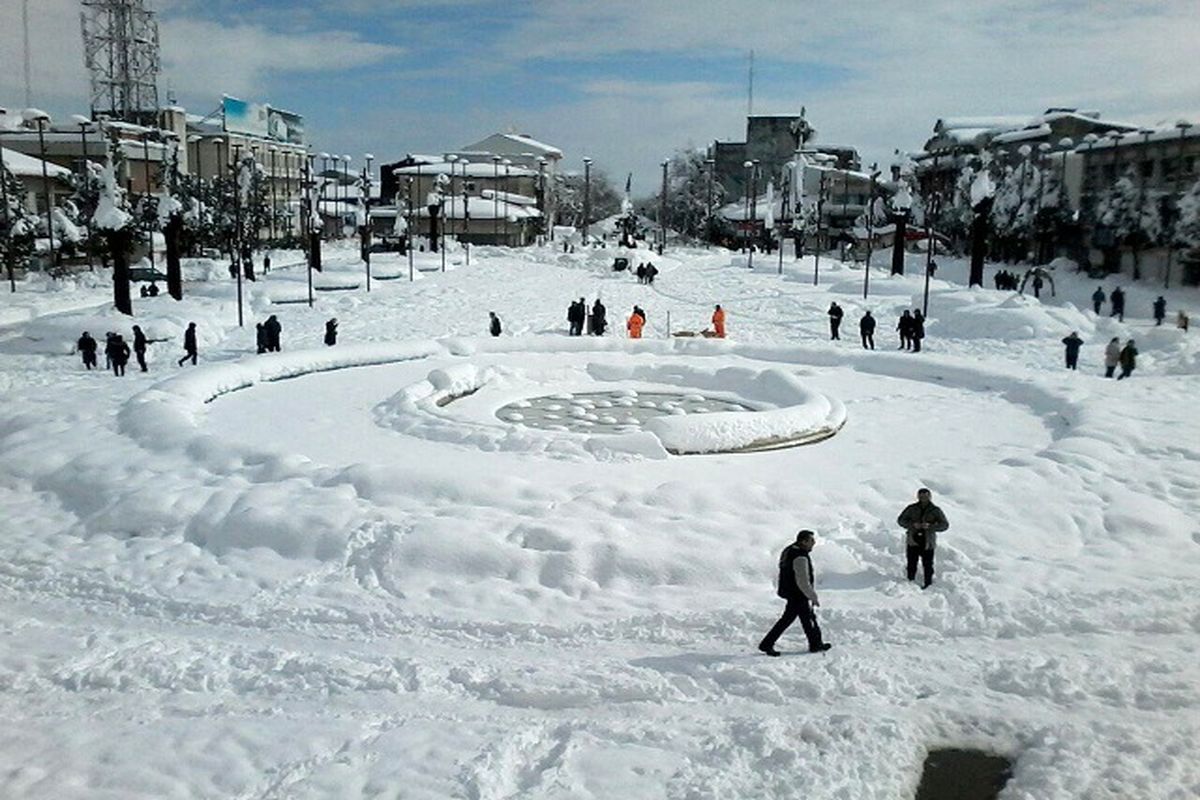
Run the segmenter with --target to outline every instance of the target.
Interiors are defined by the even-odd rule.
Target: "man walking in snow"
[[[268,352],[280,352],[281,348],[281,324],[275,315],[271,315],[263,325],[266,338],[267,348]]]
[[[713,325],[716,338],[725,338],[726,334],[725,328],[726,316],[721,304],[716,304],[711,320]]]
[[[1098,286],[1096,290],[1092,295],[1092,300],[1094,311],[1098,316],[1100,314],[1102,305],[1106,301],[1106,296],[1101,286]]]
[[[1125,301],[1125,294],[1121,288],[1117,287],[1112,292],[1110,297],[1111,303],[1111,311],[1110,316],[1117,316],[1119,321],[1123,322]]]
[[[1119,338],[1115,337],[1106,345],[1105,352],[1105,378],[1112,378],[1116,368],[1120,361],[1121,347]]]
[[[931,491],[927,488],[920,488],[917,494],[917,502],[908,505],[897,518],[897,522],[906,532],[906,574],[909,581],[915,580],[918,559],[923,567],[923,590],[931,585],[934,573],[934,556],[938,533],[947,530],[950,525],[941,509],[932,503]]]
[[[835,302],[831,302],[828,312],[831,336],[831,340],[840,340],[839,330],[844,314],[842,308]]]
[[[860,321],[860,333],[863,349],[875,349],[873,337],[876,325],[876,321],[869,310],[864,313]]]
[[[185,354],[182,358],[178,360],[177,365],[181,366],[190,359],[193,365],[197,364],[198,351],[196,335],[196,323],[190,322],[184,334],[184,342]]]
[[[495,312],[489,312],[490,320],[489,330],[491,335],[494,337],[500,337],[502,330],[501,322]]]
[[[1136,359],[1138,352],[1134,340],[1130,339],[1127,343],[1121,350],[1119,356],[1119,362],[1121,371],[1117,379],[1120,380],[1131,376],[1136,366]]]
[[[593,335],[600,336],[604,335],[606,328],[606,308],[598,297],[593,306],[591,318],[591,332]]]
[[[921,352],[921,343],[925,336],[925,319],[922,313],[919,309],[915,309],[912,316],[910,339],[912,343],[912,352]]]
[[[1153,315],[1156,322],[1156,326],[1161,326],[1166,314],[1166,300],[1160,295],[1153,304]]]
[[[89,333],[85,330],[77,342],[77,349],[81,353],[83,365],[90,371],[93,367],[97,366],[97,357],[96,355],[98,347],[96,340]]]
[[[778,596],[786,600],[785,610],[779,619],[758,645],[759,650],[769,656],[779,656],[780,652],[774,648],[778,639],[795,620],[799,619],[808,641],[810,652],[822,652],[830,649],[831,645],[824,642],[813,608],[821,605],[815,589],[815,578],[810,554],[815,544],[815,534],[810,530],[800,530],[797,535],[795,542],[787,546],[780,555],[777,589]]]
[[[1077,363],[1079,351],[1084,341],[1078,335],[1076,331],[1072,331],[1069,336],[1065,337],[1062,342],[1065,346],[1065,352],[1066,368],[1072,370],[1077,369]]]

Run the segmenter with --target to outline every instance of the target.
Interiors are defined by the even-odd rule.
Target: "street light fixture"
[[[278,147],[274,145],[268,145],[270,175],[269,177],[271,212],[269,223],[269,233],[273,245],[276,240],[276,217],[278,213],[278,209],[276,195],[276,158],[278,151]]]
[[[661,162],[662,170],[662,186],[660,196],[660,201],[659,224],[660,230],[659,255],[662,256],[665,248],[667,219],[666,212],[668,173],[669,160],[665,159]]]
[[[89,161],[87,155],[87,128],[93,123],[90,119],[82,115],[72,115],[71,119],[79,126],[81,139],[80,173],[81,185],[86,186],[87,182]],[[90,215],[85,222],[85,229],[87,233],[87,243],[85,247],[87,258],[87,264],[90,270],[94,269],[91,241],[92,236]]]
[[[588,235],[590,212],[590,171],[592,160],[590,157],[583,158],[585,173],[584,197],[583,216],[583,240],[585,247],[588,239]]]
[[[449,165],[450,177],[450,183],[449,188],[451,200],[450,201],[450,219],[443,218],[443,226],[449,225],[449,220],[453,218],[455,208],[456,196],[454,185],[455,169],[456,164],[459,158],[457,154],[452,154],[446,155],[446,160]],[[450,230],[452,239],[455,231]]]
[[[50,261],[50,269],[54,269],[55,263],[54,234],[53,225],[53,202],[51,189],[48,176],[48,168],[46,160],[44,131],[51,121],[50,115],[45,112],[35,108],[26,108],[22,113],[23,120],[36,124],[38,132],[41,163],[43,178],[43,187],[46,199],[47,213],[47,225]]]
[[[461,188],[463,210],[461,232],[460,239],[464,249],[465,265],[470,267],[469,228],[469,198],[467,192],[467,183],[469,160],[465,158],[460,158],[459,163],[462,169]]]
[[[499,244],[499,231],[498,227],[499,213],[499,178],[498,174],[501,157],[493,154],[492,158],[494,175],[492,188],[493,194],[493,234],[494,244]]]

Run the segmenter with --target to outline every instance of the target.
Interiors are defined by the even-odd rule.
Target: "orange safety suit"
[[[627,322],[627,328],[630,339],[641,339],[642,331],[645,322],[641,315],[635,313],[630,315]]]
[[[725,313],[723,309],[716,309],[712,316],[712,322],[715,332],[717,338],[725,338]]]

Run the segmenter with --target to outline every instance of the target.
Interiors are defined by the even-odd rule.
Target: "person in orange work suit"
[[[645,323],[645,319],[639,308],[635,306],[633,311],[627,321],[627,329],[630,339],[640,339],[642,334],[642,330]]]
[[[720,304],[716,304],[712,317],[712,323],[714,327],[715,334],[717,338],[725,338],[725,313]]]

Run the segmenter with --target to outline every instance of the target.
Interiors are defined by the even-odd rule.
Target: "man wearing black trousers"
[[[808,641],[810,652],[822,652],[830,649],[831,645],[824,642],[813,608],[820,605],[814,586],[814,576],[810,553],[815,544],[815,534],[810,530],[802,530],[797,533],[796,541],[782,551],[779,561],[779,574],[777,594],[786,600],[785,610],[780,618],[759,644],[758,649],[768,656],[780,656],[774,646],[779,637],[796,619],[800,620]]]
[[[930,490],[922,487],[917,494],[917,502],[906,506],[897,519],[898,524],[906,530],[906,573],[909,581],[915,581],[918,559],[923,567],[923,589],[928,588],[932,583],[934,572],[934,555],[937,539],[937,533],[947,530],[949,525],[945,515],[940,508],[932,503]]]

